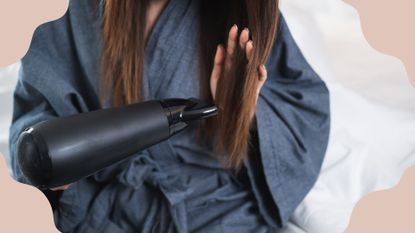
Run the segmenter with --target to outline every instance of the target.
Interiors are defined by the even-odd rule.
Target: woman
[[[283,18],[278,15],[277,2],[266,0],[257,1],[153,0],[94,1],[72,0],[68,11],[63,18],[41,26],[36,30],[29,51],[22,61],[20,76],[15,92],[14,114],[10,134],[11,167],[17,180],[27,182],[19,169],[15,156],[16,139],[25,127],[43,120],[114,106],[118,106],[149,99],[196,96],[215,103],[219,108],[219,117],[202,125],[194,126],[166,141],[134,155],[128,160],[110,167],[55,192],[45,191],[52,204],[56,225],[62,232],[275,232],[282,227],[313,185],[318,175],[327,145],[329,129],[329,98],[327,88],[305,60],[292,38]]]

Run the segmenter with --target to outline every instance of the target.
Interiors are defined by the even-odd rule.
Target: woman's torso
[[[196,129],[194,126],[164,142],[135,155],[115,173],[103,171],[90,178],[80,181],[79,187],[99,184],[99,188],[92,189],[87,207],[78,209],[85,216],[76,229],[80,232],[103,230],[105,232],[189,232],[265,232],[269,230],[262,218],[246,177],[241,179],[222,166],[209,146],[196,143]],[[186,98],[199,96],[198,77],[198,1],[184,0],[170,0],[154,26],[146,47],[143,85],[144,99]],[[99,60],[95,56],[99,54],[97,29],[94,35],[77,35],[81,65],[88,80],[96,86]],[[79,14],[79,32],[88,30],[81,24],[82,18],[89,19],[96,30],[98,23],[90,14],[85,15],[85,9]],[[75,192],[85,192],[85,189],[71,190],[65,191],[61,198],[61,202],[67,202]],[[74,2],[72,7],[91,7],[91,4]],[[86,46],[91,46],[92,53],[85,51]]]

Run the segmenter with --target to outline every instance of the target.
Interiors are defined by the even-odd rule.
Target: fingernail
[[[237,24],[234,24],[233,27],[237,29],[235,30],[238,30],[238,28]]]
[[[253,42],[254,41],[250,40],[246,43],[249,43],[253,48]]]
[[[265,65],[259,65],[259,71],[261,71],[261,70],[266,72],[266,68]]]
[[[217,47],[217,49],[214,57],[214,61],[215,63],[219,63],[220,60],[219,59],[221,47],[220,43]]]

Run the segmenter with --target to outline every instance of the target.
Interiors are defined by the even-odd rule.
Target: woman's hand
[[[210,81],[211,94],[212,94],[214,100],[215,100],[216,90],[217,84],[220,77],[226,78],[228,73],[232,67],[233,57],[236,53],[237,47],[238,45],[241,50],[245,51],[245,56],[249,61],[254,47],[252,40],[249,40],[249,31],[246,27],[240,34],[238,44],[238,28],[235,24],[229,31],[228,40],[228,45],[226,49],[222,45],[218,45],[215,56],[214,61],[214,65],[211,76]],[[267,78],[267,73],[266,69],[264,65],[260,65],[258,68],[259,85],[258,83],[256,102],[260,91]]]

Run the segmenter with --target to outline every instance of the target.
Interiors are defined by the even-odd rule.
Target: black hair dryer
[[[207,105],[196,99],[166,99],[160,100],[147,101],[122,107],[105,109],[44,121],[26,129],[21,134],[18,140],[17,149],[18,162],[24,175],[32,185],[43,189],[56,187],[71,183],[96,172],[106,167],[124,159],[137,152],[164,140],[186,128],[191,121],[206,118],[218,114],[215,106]]]

